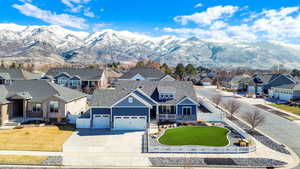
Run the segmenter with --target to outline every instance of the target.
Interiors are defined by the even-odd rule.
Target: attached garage
[[[114,116],[114,130],[145,130],[147,127],[147,117],[145,116]]]
[[[110,115],[96,114],[94,114],[93,117],[93,128],[96,129],[103,129],[110,128]]]

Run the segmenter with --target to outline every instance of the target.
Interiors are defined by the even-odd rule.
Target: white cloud
[[[86,4],[90,2],[90,0],[61,0],[62,3],[67,6],[69,11],[76,13],[82,12],[83,10],[83,15],[89,17],[95,17],[95,14],[91,11],[89,7],[85,7]]]
[[[199,3],[195,5],[194,8],[198,8],[203,6],[203,4],[201,3]]]
[[[161,29],[159,27],[155,27],[153,28],[155,31],[159,31]]]
[[[57,14],[52,12],[48,10],[44,10],[39,8],[38,7],[28,3],[26,3],[22,5],[14,4],[11,6],[19,10],[22,14],[43,20],[43,21],[48,23],[53,24],[72,27],[80,29],[85,29],[89,27],[87,26],[89,25],[85,24],[85,19],[78,17],[66,14]]]
[[[92,31],[95,32],[99,31],[109,26],[110,26],[110,24],[102,23],[97,23],[99,24],[94,24],[93,28],[92,26]]]
[[[91,18],[95,17],[95,14],[89,9],[91,8],[86,8],[85,10],[84,8],[84,13],[83,14],[88,17],[92,17]]]
[[[207,8],[207,10],[203,12],[198,12],[191,15],[189,15],[177,16],[173,19],[177,22],[181,23],[182,25],[186,25],[190,22],[193,22],[200,25],[202,24],[204,25],[208,25],[212,23],[212,22],[221,18],[224,18],[225,16],[230,17],[240,8],[236,6],[226,5],[228,6],[216,6],[209,8]]]
[[[203,12],[194,14],[175,17],[175,21],[181,23],[185,27],[177,28],[173,28],[167,27],[161,30],[166,32],[173,33],[183,36],[189,36],[194,35],[198,36],[202,38],[232,39],[245,40],[279,40],[287,42],[299,41],[300,35],[300,6],[291,7],[287,7],[278,9],[273,9],[258,11],[248,11],[240,15],[241,18],[239,23],[232,24],[230,19],[237,10],[241,10],[241,8],[231,6],[232,8],[223,9],[224,7],[216,6],[218,7],[212,7]],[[188,27],[190,22],[198,24],[198,26]],[[223,17],[225,13],[228,17]]]

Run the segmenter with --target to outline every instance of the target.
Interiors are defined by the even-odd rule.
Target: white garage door
[[[101,115],[95,114],[93,118],[93,128],[98,129],[110,128],[110,115]]]
[[[115,116],[114,119],[114,129],[117,130],[142,130],[146,129],[147,124],[147,120],[146,116]]]

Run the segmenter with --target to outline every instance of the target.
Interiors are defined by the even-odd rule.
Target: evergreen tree
[[[185,68],[186,74],[191,75],[195,75],[197,72],[196,68],[191,64],[188,64]]]
[[[180,63],[176,66],[175,74],[181,79],[183,79],[184,75],[186,74],[184,65]]]

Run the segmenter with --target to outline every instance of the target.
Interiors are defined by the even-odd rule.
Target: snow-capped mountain
[[[180,38],[173,36],[152,37],[136,33],[126,31],[104,30],[94,33],[90,33],[68,30],[59,26],[22,26],[14,24],[0,24],[0,59],[20,60],[29,62],[48,63],[76,62],[87,63],[120,61],[134,61],[142,59],[151,59],[160,62],[165,62],[171,65],[179,63],[191,63],[197,65],[225,67],[243,67],[268,68],[275,65],[282,64],[286,67],[298,67],[300,60],[300,46],[287,44],[281,42],[267,41],[248,42],[242,41],[228,41],[224,42],[209,40],[204,40],[197,37],[184,38]]]

